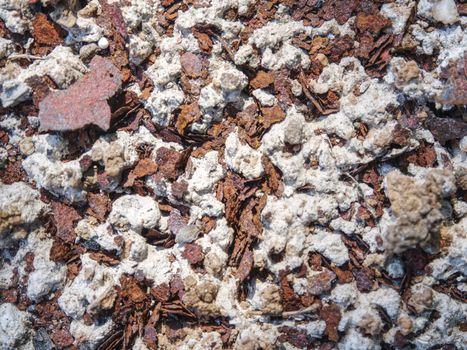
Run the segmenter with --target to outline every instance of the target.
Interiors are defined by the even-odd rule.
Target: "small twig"
[[[303,309],[291,311],[286,311],[282,313],[282,317],[285,318],[287,318],[293,316],[301,315],[307,313],[311,313],[316,311],[319,309],[319,305],[318,304],[315,304]]]
[[[39,56],[32,55],[26,54],[13,54],[9,56],[8,59],[13,60],[18,59],[22,59],[39,60],[43,60],[46,58]]]

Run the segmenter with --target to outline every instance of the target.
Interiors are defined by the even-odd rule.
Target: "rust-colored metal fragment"
[[[78,81],[71,85],[68,89],[55,92],[48,95],[42,100],[39,106],[40,131],[47,131],[51,130],[55,131],[76,130],[91,124],[99,126],[102,130],[108,130],[110,126],[111,112],[107,99],[114,95],[121,85],[122,79],[122,75],[118,69],[107,59],[99,56],[95,56],[90,64],[91,71],[84,76]]]

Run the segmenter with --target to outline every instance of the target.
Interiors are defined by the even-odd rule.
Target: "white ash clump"
[[[2,2],[0,12],[0,17],[5,24],[8,29],[14,33],[23,34],[30,28],[30,21],[33,16],[29,7],[29,2],[25,0],[6,0]]]
[[[154,148],[150,158],[154,160],[158,148],[163,147],[171,148],[177,150],[183,149],[180,145],[172,142],[165,142],[154,137],[146,127],[142,126],[133,134],[125,131],[119,131],[113,136],[106,135],[98,139],[94,144],[90,151],[86,153],[94,161],[104,166],[105,172],[111,181],[105,190],[112,191],[117,189],[123,171],[132,167],[138,162],[139,158],[137,148],[142,145],[147,145]],[[96,176],[91,176],[86,179],[90,184],[94,184],[98,181]]]
[[[434,169],[429,172],[423,180],[418,182],[416,179],[394,172],[389,173],[386,178],[387,186],[387,193],[388,197],[391,202],[391,213],[394,218],[393,222],[388,225],[384,237],[386,251],[390,253],[399,253],[406,249],[414,246],[418,244],[425,245],[432,239],[436,239],[439,233],[439,225],[445,217],[448,203],[443,203],[443,199],[449,196],[456,191],[455,181],[453,176],[449,171]]]
[[[222,179],[225,175],[225,171],[218,161],[218,152],[212,151],[207,153],[201,158],[190,157],[191,166],[189,171],[179,179],[187,180],[188,186],[187,193],[184,198],[195,206],[192,210],[190,221],[192,221],[205,215],[216,217],[220,216],[224,210],[224,204],[218,200],[213,192],[216,183]]]
[[[36,302],[46,299],[55,291],[61,287],[66,279],[67,269],[64,264],[51,261],[49,253],[52,246],[52,241],[49,239],[42,240],[35,235],[28,240],[28,245],[34,254],[34,261],[33,263],[34,271],[30,273],[28,277],[27,296],[32,300]]]
[[[47,0],[37,2],[3,0],[0,17],[5,24],[6,38],[0,38],[0,97],[6,112],[0,118],[0,176],[15,174],[16,166],[26,173],[26,180],[0,186],[0,232],[1,236],[0,283],[2,299],[19,294],[17,301],[0,305],[0,348],[21,350],[37,347],[37,336],[56,343],[58,335],[66,335],[77,349],[96,349],[121,332],[121,318],[137,319],[124,332],[133,331],[128,348],[148,350],[151,327],[147,319],[162,306],[155,329],[158,346],[165,349],[297,349],[301,348],[374,349],[408,347],[423,349],[450,347],[463,348],[466,340],[462,325],[467,311],[461,300],[466,291],[467,205],[460,194],[467,188],[466,162],[467,136],[442,142],[428,120],[460,121],[464,107],[439,103],[448,64],[464,58],[467,36],[462,6],[451,0],[400,0],[391,3],[369,2],[335,6],[325,1],[261,3],[250,0],[151,1],[140,0],[79,2]],[[78,146],[65,133],[37,133],[39,122],[31,102],[37,91],[26,82],[33,76],[49,77],[61,91],[88,72],[86,64],[96,53],[115,61],[126,77],[122,93],[109,101],[113,111],[122,107],[120,97],[138,97],[138,106],[113,124],[109,131],[97,135],[90,129],[81,130]],[[42,49],[32,24],[37,10],[63,30],[63,44]],[[67,220],[49,220],[48,200],[72,206],[79,215],[70,228],[72,238],[65,242],[58,231]],[[55,308],[66,315],[42,329],[43,313]],[[126,305],[136,284],[145,297],[143,315],[138,304]],[[22,49],[9,31],[22,35]],[[280,116],[266,114],[280,109]]]
[[[2,242],[5,243],[9,240],[5,236],[10,235],[14,239],[24,238],[27,234],[28,226],[32,225],[40,216],[45,211],[46,205],[40,199],[40,193],[23,182],[18,182],[8,185],[0,183],[0,235],[2,235]]]
[[[264,172],[261,160],[261,152],[253,149],[248,144],[242,144],[238,137],[237,133],[231,133],[227,138],[225,144],[225,151],[224,158],[228,166],[235,171],[242,174],[245,178],[250,179],[259,178]]]
[[[113,204],[112,211],[109,216],[109,222],[116,228],[120,230],[133,230],[138,233],[145,229],[153,228],[158,224],[160,217],[160,212],[156,201],[150,197],[137,195],[124,195],[116,200]]]
[[[211,124],[221,120],[223,110],[227,103],[235,103],[241,105],[243,101],[241,94],[242,90],[247,86],[248,80],[244,73],[240,71],[231,64],[227,62],[218,60],[211,60],[209,69],[212,77],[212,82],[200,90],[199,105],[202,116],[201,120],[196,122],[191,126],[192,130],[199,132],[205,132]]]
[[[32,349],[32,341],[31,337],[33,333],[31,326],[31,317],[29,313],[24,311],[20,311],[14,304],[8,303],[4,303],[0,305],[0,347],[4,349]]]
[[[459,19],[459,15],[456,4],[455,0],[423,0],[418,4],[417,13],[431,20],[442,23],[446,25],[452,24],[456,23]]]
[[[441,236],[449,241],[449,246],[444,250],[447,250],[446,255],[435,260],[429,265],[433,270],[432,276],[438,280],[446,279],[451,275],[459,272],[463,273],[467,267],[467,258],[465,254],[467,247],[467,219],[464,217],[460,222],[446,230],[441,230]],[[447,231],[444,236],[442,231]]]
[[[79,202],[84,200],[84,192],[82,189],[82,171],[78,160],[68,162],[64,162],[48,158],[46,154],[42,153],[33,153],[23,161],[23,167],[28,175],[35,181],[38,188],[44,188],[57,196],[62,196],[72,202]]]
[[[88,254],[85,254],[80,257],[82,266],[80,271],[74,280],[65,285],[59,298],[58,303],[61,309],[71,318],[79,320],[83,316],[85,312],[91,313],[112,308],[116,295],[115,287],[121,274],[120,269],[113,267],[107,267],[90,258]]]
[[[51,78],[60,89],[66,88],[89,70],[79,58],[79,56],[73,54],[71,48],[63,46],[57,46],[53,51],[42,60],[37,60],[25,69],[21,69],[19,65],[15,63],[10,63],[0,70],[1,74],[0,82],[3,86],[0,96],[3,107],[13,106],[30,98],[31,90],[26,81],[29,77],[37,76],[41,77],[46,75]]]
[[[82,344],[81,347],[86,347],[90,349],[95,349],[108,335],[112,330],[114,326],[113,320],[109,319],[105,323],[98,325],[94,324],[88,325],[83,321],[77,320],[73,320],[70,324],[70,333],[73,337],[77,343]]]
[[[89,216],[78,222],[76,227],[75,232],[79,238],[90,242],[97,244],[102,249],[108,252],[114,253],[119,256],[122,252],[122,245],[119,240],[124,238],[113,230],[111,224],[108,222],[106,222],[99,224],[95,218],[91,216]]]

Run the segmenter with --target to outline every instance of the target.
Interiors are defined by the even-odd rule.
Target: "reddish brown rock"
[[[73,84],[67,89],[48,94],[40,103],[39,106],[40,131],[46,131],[53,130],[57,131],[76,130],[91,124],[99,126],[102,130],[108,130],[110,126],[111,112],[107,99],[114,95],[121,85],[122,79],[122,75],[118,69],[107,59],[99,56],[95,56],[90,64],[91,71],[85,75],[78,81]]]

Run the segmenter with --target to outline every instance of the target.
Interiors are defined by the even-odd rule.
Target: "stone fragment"
[[[48,95],[39,105],[40,131],[47,131],[51,130],[55,131],[76,130],[91,124],[99,126],[102,130],[106,130],[110,127],[111,111],[106,99],[114,95],[121,85],[122,79],[122,75],[118,69],[107,59],[99,56],[95,56],[90,63],[91,72],[87,74],[67,89],[55,92]]]

